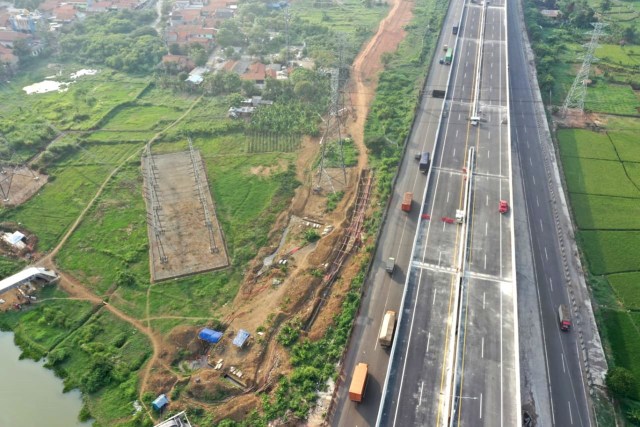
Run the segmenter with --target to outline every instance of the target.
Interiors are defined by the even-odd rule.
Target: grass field
[[[606,133],[598,133],[587,130],[579,129],[559,129],[557,135],[561,156],[567,156],[607,160],[618,160],[618,156],[613,146]]]
[[[625,131],[609,131],[608,134],[615,147],[621,160],[627,162],[640,162],[640,140],[637,133]]]
[[[50,174],[54,179],[43,188],[40,193],[25,204],[15,209],[3,211],[0,215],[0,220],[20,222],[27,228],[38,235],[39,241],[38,248],[43,251],[51,249],[76,218],[114,167],[118,163],[139,149],[140,144],[124,143],[120,144],[90,146],[76,153],[57,167],[51,169]]]
[[[585,109],[595,112],[612,114],[629,115],[639,115],[638,107],[640,107],[640,101],[635,93],[629,85],[609,84],[603,82],[599,82],[587,88],[587,93],[585,101]]]
[[[640,270],[640,265],[637,260],[640,260],[640,231],[594,231],[586,230],[584,231],[579,231],[578,235],[587,258],[591,272],[596,275],[607,274],[622,272],[636,271]]]
[[[607,277],[617,296],[626,309],[640,310],[640,272],[634,272],[632,273],[628,273],[612,274]]]
[[[615,365],[624,367],[632,371],[637,378],[640,378],[640,364],[637,360],[637,356],[640,352],[640,335],[636,326],[640,320],[636,314],[634,319],[629,313],[624,311],[608,310],[601,310],[602,316],[607,332],[607,338],[614,356]],[[638,399],[639,395],[638,390],[635,390],[633,398]]]
[[[132,131],[158,130],[158,127],[162,128],[180,116],[181,111],[177,109],[164,106],[150,105],[144,105],[140,106],[131,106],[120,109],[114,116],[109,119],[102,128],[103,130]]]
[[[632,46],[626,47],[628,46],[623,47],[617,44],[600,44],[595,51],[595,56],[599,58],[601,62],[624,66],[635,66],[640,65],[640,49]]]
[[[591,230],[596,229],[605,230],[609,229],[620,230],[640,230],[640,199],[582,194],[578,193],[570,193],[571,204],[576,221],[578,227],[583,230]]]
[[[633,182],[629,180],[621,163],[616,161],[589,159],[573,157],[562,157],[563,165],[568,188],[571,193],[584,193],[596,195],[603,195],[640,198],[640,192]]]

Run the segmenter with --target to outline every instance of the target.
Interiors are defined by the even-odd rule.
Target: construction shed
[[[152,406],[155,411],[162,411],[169,403],[169,402],[165,394],[161,394],[152,402]]]
[[[204,328],[198,333],[198,338],[204,341],[206,341],[214,344],[219,342],[222,337],[222,332],[216,331],[208,328]]]
[[[233,340],[233,344],[238,347],[242,348],[248,339],[250,335],[249,332],[243,329],[240,329],[237,334],[235,338]]]
[[[0,294],[12,289],[33,281],[36,280],[41,280],[46,283],[50,283],[58,279],[57,274],[53,271],[38,267],[31,267],[22,271],[0,281]]]

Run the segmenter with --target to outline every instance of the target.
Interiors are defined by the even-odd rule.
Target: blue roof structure
[[[240,329],[237,334],[235,338],[233,340],[233,344],[238,347],[242,347],[250,336],[249,332],[243,329]]]
[[[212,343],[218,343],[222,337],[222,332],[216,331],[208,328],[204,328],[199,332],[198,337],[202,340]]]
[[[154,410],[159,411],[163,409],[169,402],[165,394],[161,394],[152,402],[152,406]]]

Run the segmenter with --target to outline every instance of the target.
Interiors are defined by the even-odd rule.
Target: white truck
[[[394,272],[395,266],[395,258],[391,257],[389,257],[386,262],[385,267],[385,271],[386,269],[387,273],[391,274]]]
[[[381,346],[388,347],[392,345],[395,330],[396,322],[396,312],[390,310],[385,313],[380,329],[378,340]]]

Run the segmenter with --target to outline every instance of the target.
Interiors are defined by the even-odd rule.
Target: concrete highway
[[[399,311],[413,243],[419,221],[419,214],[427,179],[418,169],[418,163],[413,157],[414,153],[424,151],[432,152],[443,103],[442,99],[434,98],[429,94],[424,96],[418,109],[413,131],[409,139],[406,154],[401,162],[398,177],[388,209],[385,222],[374,258],[374,265],[365,283],[365,291],[344,363],[336,395],[335,410],[331,417],[332,425],[353,427],[374,425],[376,420],[389,360],[389,349],[380,348],[377,339],[384,313],[388,310]],[[425,86],[429,93],[434,89],[445,90],[451,67],[437,63],[443,55],[443,45],[454,45],[455,36],[451,34],[451,27],[459,22],[462,11],[462,0],[452,0],[443,28],[449,29],[441,35]],[[354,367],[359,362],[369,363],[369,376],[364,401],[357,405],[348,399],[348,387]],[[402,212],[399,207],[405,191],[414,192],[414,201],[411,213]],[[391,256],[397,260],[396,269],[391,277],[384,269],[384,263]]]
[[[533,254],[533,264],[542,330],[540,345],[545,363],[546,379],[549,389],[547,394],[548,402],[535,402],[539,406],[544,405],[550,408],[551,420],[541,419],[537,425],[552,426],[593,426],[588,397],[588,392],[583,373],[582,362],[575,334],[560,332],[558,325],[557,309],[559,304],[569,304],[556,228],[553,216],[547,176],[545,169],[542,144],[546,143],[541,136],[539,123],[543,123],[544,117],[540,117],[541,112],[534,93],[537,89],[529,77],[527,60],[523,52],[521,23],[516,15],[517,11],[514,0],[509,0],[509,56],[511,88],[511,113],[512,141],[522,173],[522,186],[525,202],[526,213]]]
[[[402,312],[403,318],[398,325],[384,402],[380,410],[378,424],[384,426],[467,425],[510,426],[519,424],[519,380],[515,281],[513,259],[512,216],[497,213],[500,199],[510,200],[511,178],[506,67],[506,11],[504,2],[494,1],[490,5],[467,2],[458,39],[438,148],[434,154],[433,180],[427,190],[424,212],[431,218],[419,224]],[[457,209],[466,209],[468,220],[465,225],[450,224],[440,219],[455,217]],[[472,169],[464,170],[469,147],[476,151]],[[473,114],[476,100],[481,120],[479,126],[472,126],[469,119]],[[463,197],[465,179],[471,179],[469,207]],[[464,254],[463,265],[459,254]]]

